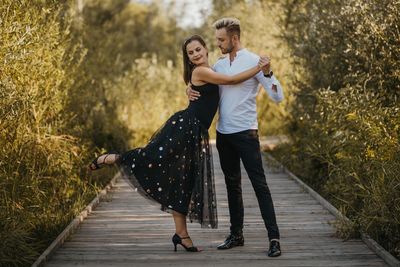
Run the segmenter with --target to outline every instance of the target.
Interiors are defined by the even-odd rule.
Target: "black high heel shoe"
[[[172,236],[172,241],[174,245],[174,250],[176,253],[177,249],[177,245],[179,244],[183,247],[184,247],[186,251],[191,252],[200,252],[201,250],[194,246],[190,247],[188,247],[182,243],[182,239],[187,239],[191,238],[189,236],[185,237],[181,237],[176,234],[174,234],[173,238]]]
[[[103,154],[93,160],[89,166],[88,166],[91,171],[97,170],[101,168],[105,165],[109,165],[111,164],[106,164],[106,160],[108,156],[116,154],[115,162],[113,163],[118,163],[120,157],[118,153],[119,152],[113,152],[109,151],[111,152],[105,153]],[[102,162],[100,164],[98,161],[101,156],[105,156]]]

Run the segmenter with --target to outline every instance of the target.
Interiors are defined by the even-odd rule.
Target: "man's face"
[[[226,54],[231,52],[233,50],[234,46],[232,42],[232,37],[230,37],[226,30],[226,28],[220,28],[222,29],[217,29],[215,33],[217,44],[217,45],[220,49],[222,54]]]

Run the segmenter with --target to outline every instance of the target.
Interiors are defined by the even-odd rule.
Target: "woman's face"
[[[208,61],[207,50],[199,41],[195,40],[194,40],[187,44],[186,49],[189,60],[195,65],[197,66],[199,65],[208,64]]]

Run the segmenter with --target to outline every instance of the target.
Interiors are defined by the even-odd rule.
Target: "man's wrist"
[[[266,73],[262,73],[264,74],[264,77],[269,78],[271,78],[273,76],[273,72],[271,69],[270,71]]]

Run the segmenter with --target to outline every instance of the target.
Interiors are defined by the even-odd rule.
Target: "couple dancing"
[[[219,59],[212,69],[208,62],[208,52],[204,40],[198,35],[192,36],[185,41],[182,46],[184,68],[183,79],[188,86],[187,93],[190,102],[187,108],[172,115],[166,122],[152,137],[149,143],[144,147],[131,150],[121,154],[104,154],[95,159],[90,166],[93,171],[105,165],[118,164],[123,174],[143,196],[161,205],[162,210],[171,212],[175,223],[176,232],[172,238],[175,250],[178,244],[191,252],[198,252],[202,250],[194,246],[189,236],[186,223],[187,219],[199,222],[202,227],[217,228],[217,211],[211,151],[208,141],[208,130],[219,106],[219,118],[217,126],[217,147],[227,189],[230,218],[230,234],[217,249],[227,249],[244,245],[243,228],[243,204],[241,186],[240,158],[243,163],[255,191],[263,219],[268,232],[269,242],[268,256],[275,257],[280,255],[279,231],[276,221],[273,203],[263,170],[257,130],[256,97],[259,83],[263,85],[270,97],[277,102],[283,99],[282,89],[270,70],[269,58],[258,56],[241,47],[240,38],[240,22],[233,18],[223,18],[214,23],[217,43],[222,53],[228,56]]]

